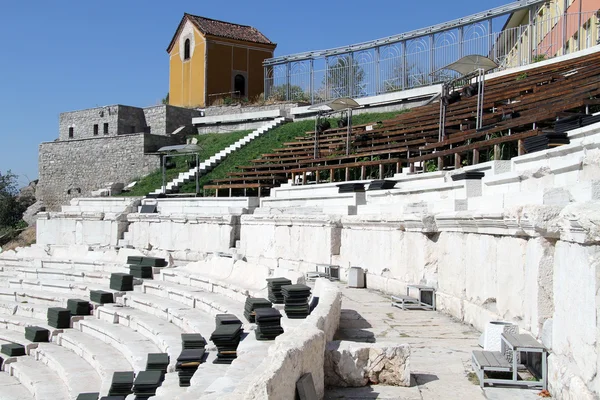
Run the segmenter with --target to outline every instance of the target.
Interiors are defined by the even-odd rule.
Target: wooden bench
[[[394,295],[391,297],[392,301],[392,306],[398,307],[404,310],[411,309],[419,309],[423,307],[420,304],[419,300],[413,297],[405,295]]]
[[[483,351],[475,350],[472,354],[472,359],[473,367],[480,383],[482,389],[486,383],[491,384],[506,384],[511,381],[504,379],[488,378],[486,376],[486,372],[505,372],[509,373],[512,372],[512,367],[501,352]]]

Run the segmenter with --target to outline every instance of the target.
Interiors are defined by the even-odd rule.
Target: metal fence
[[[524,65],[590,47],[598,43],[600,25],[598,12],[566,14],[554,18],[530,19],[529,24],[503,30],[506,15],[496,16],[470,23],[465,23],[433,33],[416,35],[398,40],[389,39],[389,43],[380,43],[386,39],[365,44],[350,46],[350,52],[336,49],[277,58],[265,61],[265,98],[281,101],[302,101],[317,103],[340,97],[350,97],[357,98],[381,94],[444,82],[457,77],[457,73],[442,68],[466,55],[476,54],[491,57],[502,69]],[[530,15],[537,16],[534,3],[530,8]]]

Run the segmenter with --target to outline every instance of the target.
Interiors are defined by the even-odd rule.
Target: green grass
[[[252,132],[252,130],[245,130],[226,133],[214,133],[192,136],[198,139],[198,144],[202,149],[199,154],[201,162],[209,158],[226,147],[234,143]],[[157,170],[152,173],[142,178],[134,179],[137,183],[131,191],[120,195],[124,196],[144,196],[162,186],[162,175],[160,170]],[[167,170],[166,177],[166,183],[175,178],[181,172],[189,171],[186,161],[194,159],[195,156],[181,156],[173,158],[176,163],[176,168]]]
[[[232,153],[220,164],[199,180],[200,191],[202,192],[202,187],[215,179],[227,178],[229,172],[234,172],[237,166],[251,165],[250,160],[255,159],[266,153],[272,153],[274,148],[282,148],[284,142],[295,141],[295,137],[304,136],[306,132],[314,130],[314,119],[284,124],[252,141],[242,148]],[[228,134],[218,134],[198,135],[199,143],[203,148],[201,160],[208,158],[252,131],[242,131]],[[122,195],[131,196],[143,196],[161,187],[162,183],[161,171],[156,171],[151,174],[139,180],[133,190]],[[381,121],[392,118],[401,112],[395,111],[393,112],[361,114],[353,117],[353,124],[357,125]],[[171,181],[179,172],[188,171],[184,157],[178,157],[177,168],[167,171],[167,182]],[[196,189],[195,182],[190,182],[181,186],[180,193],[194,193]],[[336,119],[330,119],[331,126],[337,126]]]

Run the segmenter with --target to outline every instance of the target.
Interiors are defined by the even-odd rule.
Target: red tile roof
[[[203,17],[185,13],[176,33],[173,38],[167,50],[169,53],[172,48],[179,33],[184,25],[185,20],[189,19],[204,35],[208,35],[255,43],[277,45],[268,39],[268,38],[255,28],[250,26],[237,24]]]

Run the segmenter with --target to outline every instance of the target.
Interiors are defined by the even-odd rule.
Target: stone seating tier
[[[32,352],[36,360],[46,365],[59,376],[68,390],[72,399],[80,393],[96,390],[101,387],[101,378],[96,371],[87,361],[80,357],[75,353],[65,348],[52,343],[40,343],[38,347]]]
[[[5,400],[34,400],[33,394],[27,390],[27,388],[20,384],[20,383],[16,378],[11,376],[6,373],[0,372],[0,393],[2,393],[2,398]]]
[[[19,357],[18,361],[9,364],[5,366],[5,370],[12,376],[16,378],[37,400],[70,400],[70,396],[67,388],[58,374],[51,368],[37,361],[32,357],[26,356],[24,357]]]

